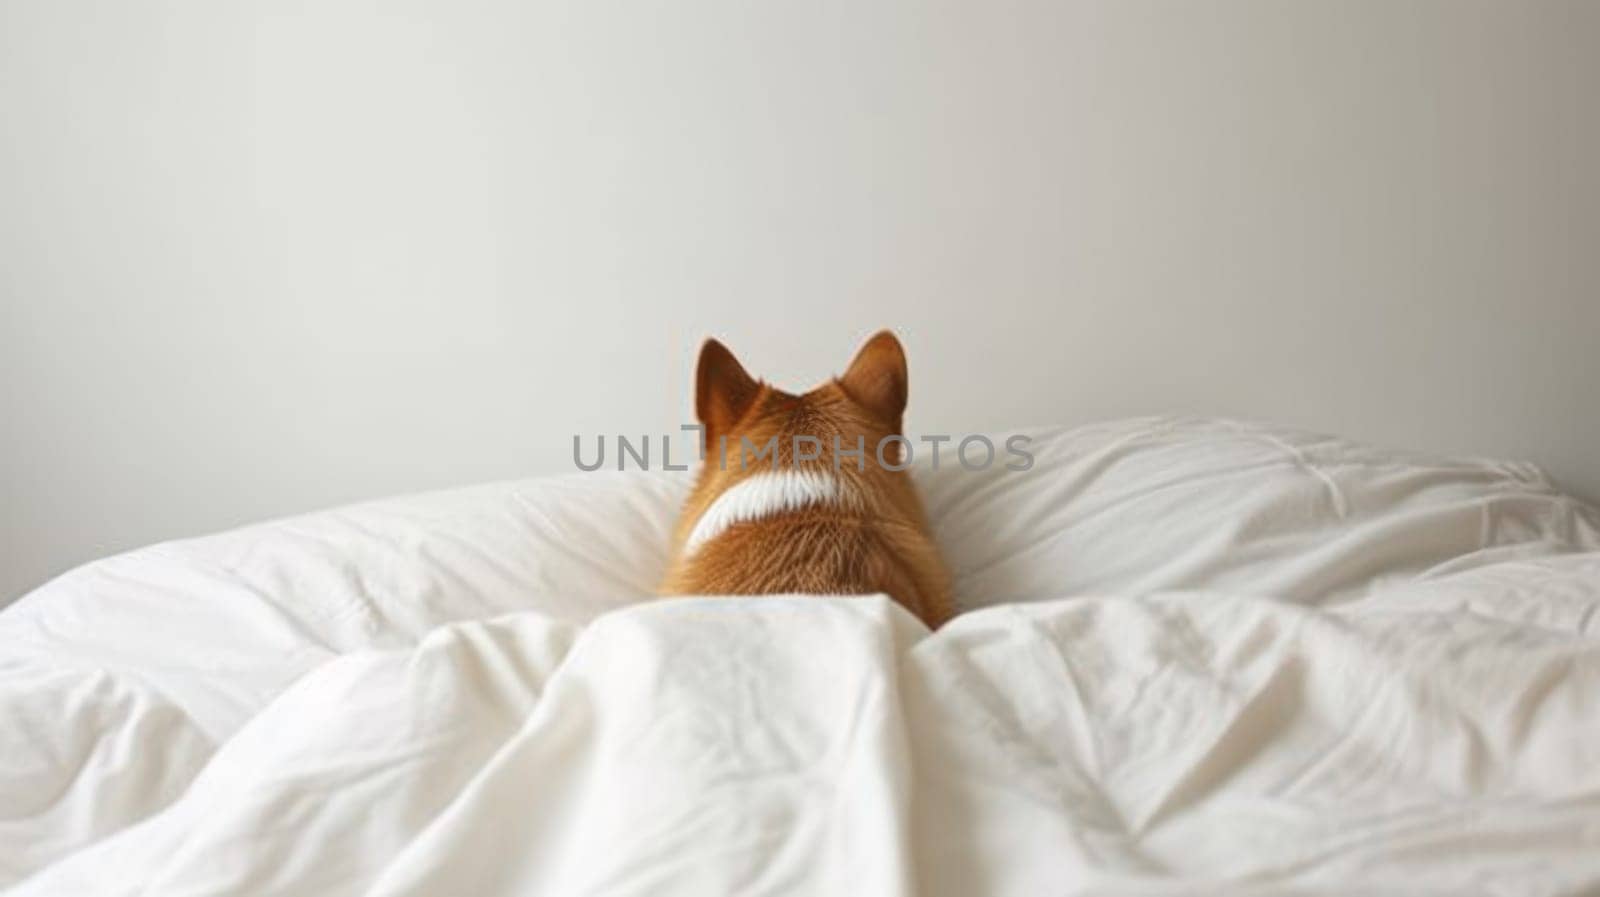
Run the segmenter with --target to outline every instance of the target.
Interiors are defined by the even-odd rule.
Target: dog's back
[[[801,395],[787,394],[751,378],[728,350],[713,339],[702,348],[697,375],[697,414],[705,431],[706,459],[679,523],[673,560],[662,590],[664,594],[886,594],[934,627],[953,614],[944,569],[905,466],[901,424],[908,391],[904,353],[893,335],[884,331],[865,344],[845,375]]]

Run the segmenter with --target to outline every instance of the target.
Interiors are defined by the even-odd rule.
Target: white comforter
[[[362,506],[144,550],[81,568],[0,614],[0,883],[16,895],[1145,894],[1580,894],[1600,892],[1600,538],[1593,510],[1560,495],[1528,466],[1399,456],[1324,438],[1228,422],[1144,420],[1037,435],[1040,463],[1029,475],[923,471],[924,489],[969,612],[934,635],[882,598],[639,601],[659,567],[679,479],[591,476],[495,486]]]

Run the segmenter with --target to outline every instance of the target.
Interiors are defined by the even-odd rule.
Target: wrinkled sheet
[[[392,894],[1579,894],[1600,892],[1600,553],[1593,510],[1560,495],[1525,465],[1393,456],[1325,438],[1226,422],[1146,420],[1041,435],[1037,479],[919,474],[968,613],[934,634],[881,597],[641,600],[661,562],[679,479],[618,476],[506,484],[345,509],[142,550],[77,570],[0,613],[0,886],[7,895]]]

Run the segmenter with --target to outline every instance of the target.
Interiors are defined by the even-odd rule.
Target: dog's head
[[[750,474],[778,469],[806,470],[868,480],[901,472],[907,454],[901,427],[908,396],[907,364],[900,342],[890,331],[883,331],[870,338],[858,352],[844,374],[801,394],[786,393],[752,377],[722,342],[707,340],[701,350],[697,369],[696,414],[704,430],[706,464],[703,480],[722,480],[725,486]]]

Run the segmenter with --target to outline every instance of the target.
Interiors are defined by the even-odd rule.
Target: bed
[[[1266,425],[1214,419],[1150,418],[1031,432],[1033,470],[916,470],[964,614],[934,634],[882,597],[652,600],[684,474],[596,473],[505,483],[353,506],[155,546],[90,564],[45,585],[0,614],[0,890],[10,895],[547,895],[1584,894],[1600,890],[1600,516],[1526,464],[1406,454]]]

